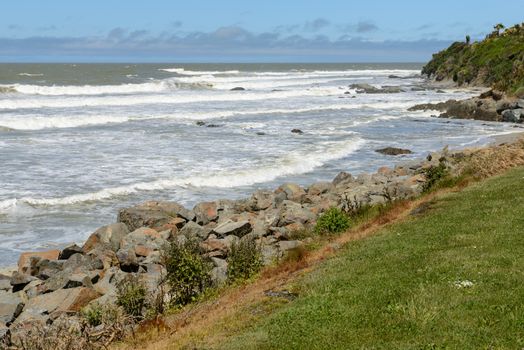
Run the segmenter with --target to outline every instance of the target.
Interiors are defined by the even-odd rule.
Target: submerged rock
[[[235,87],[231,89],[229,90],[231,91],[245,91],[246,89],[242,87]]]

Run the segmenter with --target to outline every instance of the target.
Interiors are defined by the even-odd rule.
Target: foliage
[[[471,84],[490,86],[503,91],[514,93],[524,86],[524,26],[517,25],[500,32],[505,26],[498,24],[493,32],[486,37],[483,41],[470,44],[467,38],[466,43],[460,42],[455,42],[448,48],[438,53],[434,54],[432,60],[423,67],[422,73],[432,77],[438,80],[451,79],[460,85]]]
[[[182,306],[195,301],[200,294],[211,284],[209,273],[211,269],[210,263],[201,254],[198,242],[185,236],[183,239],[172,242],[164,248],[163,255],[164,263],[167,271],[166,280],[169,287],[169,293],[171,298],[171,302],[176,306]]]
[[[228,264],[227,276],[230,282],[239,280],[248,279],[260,271],[262,264],[262,255],[259,247],[253,239],[242,239],[232,244],[227,260]]]
[[[436,166],[431,166],[423,171],[426,179],[425,183],[423,185],[423,192],[428,192],[434,188],[437,184],[448,176],[449,172],[446,166],[442,161]]]
[[[137,276],[129,275],[117,284],[117,305],[121,306],[127,314],[138,319],[142,317],[142,313],[146,305],[146,295],[147,291],[144,285]]]
[[[315,232],[319,234],[326,234],[337,233],[342,232],[346,230],[350,227],[350,221],[348,217],[340,208],[332,207],[322,214],[317,221],[315,228]]]
[[[103,313],[103,309],[101,305],[97,303],[96,303],[84,308],[83,308],[81,313],[84,319],[85,319],[89,326],[93,326],[94,327],[98,326],[103,323],[102,322]]]

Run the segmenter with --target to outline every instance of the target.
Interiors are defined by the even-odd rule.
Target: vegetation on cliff
[[[452,80],[459,85],[473,85],[488,86],[512,94],[524,96],[524,23],[506,29],[500,24],[496,25],[493,32],[488,35],[483,41],[471,43],[468,35],[465,42],[455,42],[448,48],[434,55],[431,61],[423,67],[422,73],[427,75],[439,81],[446,80]]]

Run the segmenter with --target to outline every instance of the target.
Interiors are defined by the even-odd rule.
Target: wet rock
[[[297,134],[304,134],[304,132],[302,130],[298,129],[294,128],[296,129],[292,129],[291,132]]]
[[[36,252],[30,252],[22,253],[19,258],[18,263],[18,271],[22,273],[28,273],[31,265],[31,261],[33,258],[33,265],[40,259],[57,260],[60,254],[60,250],[48,250],[50,251]]]
[[[224,237],[230,235],[234,235],[238,237],[241,237],[251,232],[252,227],[249,221],[240,221],[236,222],[230,220],[220,224],[211,231],[219,237]]]
[[[382,88],[378,88],[366,83],[362,83],[358,84],[353,84],[349,86],[351,89],[355,89],[357,93],[377,94],[382,93],[399,93],[403,91],[400,87],[396,86],[383,86]]]
[[[25,304],[22,298],[20,293],[12,293],[4,291],[0,291],[0,322],[5,324],[9,324],[13,322],[19,315],[22,311]]]
[[[202,121],[197,121],[195,124],[198,126],[202,126],[206,125],[206,123]]]
[[[193,211],[196,217],[196,222],[200,225],[206,225],[211,222],[217,220],[218,218],[217,204],[214,202],[201,202],[196,205],[193,209]]]
[[[172,220],[176,218],[182,218],[188,221],[191,221],[195,219],[195,214],[177,203],[164,201],[149,201],[130,208],[120,210],[118,217],[118,222],[122,222],[128,227],[129,231],[133,231],[141,227],[148,227],[162,231],[165,229],[164,225],[169,225]]]
[[[187,237],[196,238],[202,240],[204,240],[209,236],[210,230],[205,228],[202,226],[194,222],[188,222],[179,232],[179,234]]]
[[[82,248],[75,244],[73,244],[66,247],[61,251],[58,259],[61,260],[65,260],[69,259],[72,255],[77,253],[82,254],[83,254],[83,252]]]
[[[413,152],[407,149],[398,148],[392,147],[388,147],[381,149],[377,149],[376,152],[379,153],[387,155],[391,155],[395,156],[397,155],[412,154]]]
[[[90,251],[99,245],[103,245],[108,247],[114,251],[117,251],[120,247],[120,242],[129,232],[127,226],[123,223],[117,223],[109,225],[100,228],[90,235],[90,236],[84,244],[82,249],[85,254]]]
[[[242,87],[235,87],[231,89],[229,90],[231,91],[245,91],[246,89]]]
[[[506,110],[502,112],[502,121],[507,122],[517,123],[518,122],[522,120],[520,119],[524,119],[524,109],[520,108],[518,109]]]

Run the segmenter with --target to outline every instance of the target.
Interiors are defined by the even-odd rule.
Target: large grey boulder
[[[249,208],[254,211],[258,211],[267,209],[273,206],[275,201],[275,195],[272,191],[262,190],[256,190],[252,195],[248,202]]]
[[[324,193],[328,192],[333,189],[334,185],[330,182],[317,182],[308,187],[307,192],[308,195],[313,196],[317,196]]]
[[[303,188],[296,184],[292,183],[288,183],[281,185],[275,192],[275,194],[283,193],[286,195],[286,199],[289,200],[296,202],[300,202],[302,199],[306,194],[305,190]]]
[[[115,223],[100,228],[93,233],[87,240],[82,248],[83,252],[87,253],[93,249],[100,245],[106,246],[116,252],[120,247],[120,242],[129,232],[128,227],[123,223]]]
[[[251,232],[252,227],[249,221],[245,220],[236,222],[230,220],[219,225],[213,229],[213,233],[220,237],[225,237],[229,235],[234,235],[238,237],[241,237]]]
[[[187,237],[201,239],[199,240],[204,240],[208,237],[211,230],[200,225],[195,222],[189,221],[179,232],[179,234]]]
[[[121,250],[134,250],[135,255],[146,257],[154,251],[158,251],[169,242],[162,237],[162,235],[153,229],[143,227],[134,231],[123,237],[120,243]]]
[[[312,222],[316,220],[316,216],[309,210],[303,207],[302,205],[292,201],[287,200],[282,203],[279,221],[277,226],[285,226],[297,222],[304,224]]]
[[[517,109],[509,109],[502,112],[502,120],[505,122],[511,122],[516,123],[523,119],[524,115],[524,110],[523,108],[519,108]]]
[[[180,225],[180,221],[175,218],[181,218],[187,221],[191,221],[195,219],[195,214],[191,211],[185,208],[179,204],[174,202],[160,201],[150,201],[131,207],[120,210],[118,216],[118,222],[124,223],[131,232],[141,227],[147,227],[159,230],[164,230],[167,228],[174,228]]]

